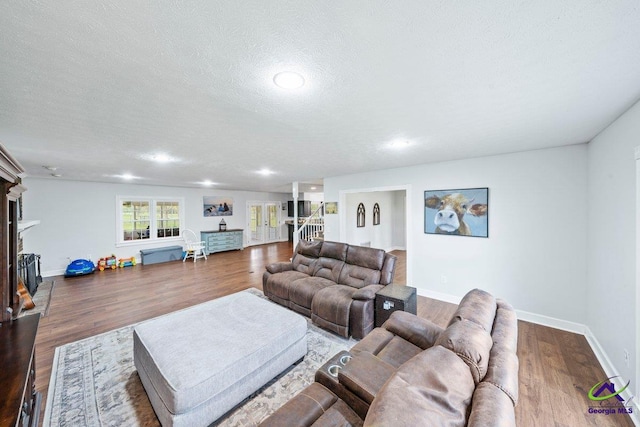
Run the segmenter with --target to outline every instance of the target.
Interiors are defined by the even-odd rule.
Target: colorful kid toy
[[[117,268],[117,263],[115,255],[112,254],[110,257],[100,258],[98,262],[98,269],[103,272],[106,268],[110,268],[114,270]]]
[[[71,262],[68,266],[65,273],[65,277],[69,277],[89,274],[95,272],[95,266],[93,262],[89,260],[83,259],[78,259]]]
[[[136,261],[135,257],[132,257],[127,259],[123,258],[119,259],[118,262],[119,267],[122,268],[136,265]]]

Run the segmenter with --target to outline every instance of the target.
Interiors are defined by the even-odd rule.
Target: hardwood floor
[[[251,287],[262,289],[262,274],[267,263],[288,260],[292,253],[291,243],[284,242],[211,255],[207,261],[189,262],[175,262],[105,271],[86,276],[71,278],[57,277],[48,317],[41,319],[36,342],[36,388],[46,397],[54,352],[58,346],[213,299]],[[587,397],[588,390],[596,383],[607,378],[583,336],[525,322],[519,321],[518,355],[520,362],[520,397],[516,412],[517,425],[524,427],[579,426],[634,426],[627,415],[603,415],[587,414],[591,403]],[[418,314],[444,327],[455,310],[455,305],[418,296]],[[396,274],[395,283],[406,283],[406,265],[403,252],[393,252],[400,257]]]

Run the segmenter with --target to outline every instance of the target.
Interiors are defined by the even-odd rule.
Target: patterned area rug
[[[133,345],[132,332],[135,324],[56,348],[48,394],[43,426],[141,426],[160,426],[135,369],[133,361]],[[307,342],[308,352],[303,361],[283,373],[252,395],[213,425],[220,426],[254,426],[281,406],[288,400],[313,381],[315,371],[334,355],[340,351],[349,349],[357,342],[352,339],[348,340],[318,328],[308,320]],[[259,290],[251,289],[247,292],[263,296]]]
[[[26,310],[22,310],[18,316],[18,318],[26,315],[30,315],[38,313],[43,317],[48,316],[49,312],[49,306],[53,292],[55,282],[51,280],[47,280],[49,281],[44,281],[39,285],[35,294],[32,299],[35,305],[34,309]]]

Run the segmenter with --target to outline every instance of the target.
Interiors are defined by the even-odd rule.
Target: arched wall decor
[[[363,203],[359,203],[358,207],[357,208],[357,227],[364,227],[365,225],[365,208]]]
[[[380,208],[378,203],[375,203],[373,209],[373,225],[379,225],[380,223]]]

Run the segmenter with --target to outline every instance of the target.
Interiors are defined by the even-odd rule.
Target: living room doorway
[[[247,246],[257,245],[279,241],[281,230],[280,224],[281,202],[267,201],[269,202],[247,202],[247,231]]]
[[[412,284],[412,260],[411,256],[412,242],[412,237],[408,231],[411,227],[412,221],[410,201],[411,185],[385,187],[344,190],[339,192],[340,241],[356,245],[377,247],[389,251],[403,251],[406,258],[406,284]],[[357,215],[360,204],[365,207],[364,226],[358,228],[357,221]],[[375,224],[373,212],[377,212]]]

